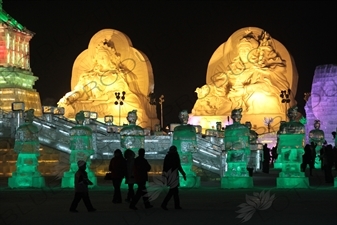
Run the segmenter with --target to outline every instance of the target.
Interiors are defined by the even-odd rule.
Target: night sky
[[[197,98],[195,89],[205,84],[207,67],[209,61],[214,51],[236,31],[245,27],[258,27],[263,29],[285,46],[293,57],[299,74],[299,83],[296,97],[300,112],[304,113],[304,105],[303,94],[310,91],[315,67],[324,64],[337,64],[336,32],[337,28],[337,1],[202,1],[198,2],[176,1],[60,1],[3,0],[3,7],[5,11],[28,29],[36,33],[30,43],[31,67],[35,76],[40,77],[34,86],[40,94],[43,105],[48,103],[47,99],[51,98],[56,102],[66,93],[70,91],[71,72],[74,61],[81,52],[86,49],[92,36],[99,31],[107,28],[119,30],[129,36],[135,48],[140,50],[147,55],[152,65],[155,83],[155,93],[158,98],[162,93],[165,97],[164,108],[164,118],[165,124],[178,122],[178,112],[183,109],[191,110]]]

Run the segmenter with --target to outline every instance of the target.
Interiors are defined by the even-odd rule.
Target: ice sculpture
[[[192,114],[190,117],[190,123],[194,125],[200,125],[204,128],[209,128],[209,124],[216,121],[225,121],[233,109],[242,108],[242,114],[244,119],[251,122],[254,127],[264,127],[264,117],[273,117],[275,125],[273,129],[277,130],[279,121],[285,120],[285,114],[287,106],[294,106],[296,102],[294,98],[296,94],[298,77],[295,65],[293,59],[285,47],[264,30],[256,27],[247,27],[238,30],[229,37],[228,41],[222,44],[216,49],[211,58],[208,65],[205,85],[196,89],[198,98],[192,110]],[[281,103],[280,95],[281,91],[290,90],[289,103],[285,104]]]
[[[221,179],[221,188],[229,189],[234,188],[249,188],[253,187],[253,179],[249,175],[247,168],[248,157],[250,156],[250,133],[249,128],[245,125],[240,123],[242,116],[242,108],[232,110],[231,115],[234,124],[226,126],[225,131],[225,135],[224,139],[225,145],[225,149],[227,153],[227,170]]]
[[[97,179],[94,173],[90,168],[91,162],[90,156],[94,154],[92,135],[92,130],[88,126],[84,126],[83,124],[85,120],[84,111],[79,111],[81,112],[77,113],[75,118],[77,123],[77,125],[70,129],[70,135],[70,147],[69,147],[71,151],[70,156],[70,167],[69,171],[65,172],[62,178],[61,188],[74,188],[74,176],[78,168],[77,162],[80,160],[86,161],[87,166],[86,172],[87,170],[89,180],[93,182],[93,185],[89,187],[93,187],[97,185]]]
[[[40,155],[39,150],[38,129],[34,124],[32,124],[34,116],[34,109],[30,109],[25,112],[25,123],[20,126],[19,127],[16,132],[15,139],[14,151],[18,153],[18,156],[16,164],[17,170],[13,172],[12,177],[9,178],[8,183],[9,187],[13,188],[32,187],[36,187],[40,188],[45,186],[45,181],[38,170],[38,156]]]
[[[325,135],[329,134],[336,130],[337,124],[337,115],[331,112],[336,112],[337,108],[336,98],[337,70],[337,65],[329,64],[325,65],[320,65],[315,68],[314,75],[311,90],[310,96],[307,100],[305,107],[306,117],[307,121],[306,128],[307,135],[313,127],[316,120],[320,120],[320,129],[324,131]],[[327,144],[335,145],[333,138],[330,135],[325,137]],[[307,143],[308,141],[309,136],[307,136]]]
[[[133,110],[133,111],[128,112],[127,119],[129,123],[129,125],[123,127],[120,132],[121,143],[121,147],[125,150],[130,149],[134,151],[136,155],[138,155],[138,151],[140,148],[144,148],[145,144],[145,140],[144,129],[136,124],[136,122],[138,118],[137,114],[137,110]]]
[[[112,29],[103,29],[95,34],[91,39],[89,43],[88,49],[84,50],[76,59],[74,63],[71,81],[71,91],[65,94],[57,104],[65,108],[65,117],[69,118],[73,118],[75,113],[81,110],[86,111],[94,111],[98,113],[98,121],[106,115],[112,114],[113,118],[123,119],[122,124],[127,116],[127,112],[137,109],[138,113],[138,125],[145,128],[158,123],[156,110],[156,106],[149,103],[148,95],[154,91],[154,79],[151,65],[145,54],[133,47],[130,38],[122,32]],[[126,97],[123,101],[123,106],[114,104],[117,99],[115,93],[126,92]]]
[[[18,22],[5,11],[2,6],[2,0],[0,0],[0,79],[0,96],[1,110],[10,111],[13,102],[24,102],[26,110],[30,109],[34,109],[35,116],[42,116],[42,111],[40,97],[38,92],[34,88],[35,83],[38,79],[31,70],[30,63],[30,41],[34,35],[34,33]]]
[[[322,168],[320,157],[320,151],[325,141],[325,138],[324,131],[320,129],[320,120],[315,120],[314,125],[314,129],[309,132],[309,141],[310,143],[314,142],[316,145],[315,151],[316,153],[315,162],[314,166],[316,167],[314,168]]]
[[[179,113],[179,118],[181,122],[181,125],[179,125],[174,128],[172,145],[176,145],[181,160],[181,164],[185,172],[187,177],[186,181],[180,176],[180,187],[186,187],[193,188],[200,187],[200,179],[192,169],[193,161],[192,152],[195,151],[197,144],[197,136],[196,129],[193,125],[187,124],[189,116],[187,110],[184,110]]]
[[[279,132],[278,146],[277,151],[282,163],[282,170],[279,175],[277,179],[277,188],[308,188],[309,184],[308,179],[301,170],[302,156],[304,153],[304,148],[303,150],[305,135],[305,129],[304,125],[300,122],[296,121],[297,113],[297,107],[296,106],[289,108],[287,114],[290,122],[285,122],[281,124]]]
[[[247,121],[245,124],[249,130],[249,140],[250,148],[251,152],[248,158],[248,164],[247,166],[248,170],[255,170],[260,169],[261,154],[261,150],[259,149],[258,140],[258,136],[257,132],[251,129],[252,127],[252,125],[250,121]]]

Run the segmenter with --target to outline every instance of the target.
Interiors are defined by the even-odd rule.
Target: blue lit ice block
[[[90,185],[91,188],[97,185],[97,178],[94,173],[90,168],[91,162],[90,156],[94,154],[93,144],[92,139],[92,131],[89,127],[81,125],[77,125],[70,130],[70,148],[71,152],[70,157],[70,168],[68,172],[64,172],[62,179],[61,186],[63,188],[74,188],[74,176],[78,169],[77,161],[82,160],[86,162],[87,166],[86,173],[87,171],[89,180],[93,182],[93,185]]]
[[[308,179],[303,172],[301,172],[302,157],[304,153],[303,145],[304,141],[304,134],[280,134],[279,139],[278,154],[281,159],[282,163],[282,169],[277,180],[277,188],[309,188],[309,183]]]

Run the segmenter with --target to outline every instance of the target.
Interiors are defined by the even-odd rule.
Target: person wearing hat
[[[75,174],[75,178],[74,182],[75,186],[75,195],[70,207],[70,212],[78,212],[76,209],[81,199],[83,199],[83,201],[88,211],[89,212],[93,212],[97,210],[92,206],[89,196],[88,191],[88,185],[93,185],[93,184],[88,178],[87,172],[85,171],[86,169],[86,162],[80,159],[77,163],[79,169],[78,170]]]

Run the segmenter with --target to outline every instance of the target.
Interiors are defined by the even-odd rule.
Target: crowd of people
[[[148,173],[151,169],[151,166],[145,158],[145,149],[141,148],[138,151],[138,156],[130,149],[124,150],[124,156],[120,149],[115,149],[113,158],[110,160],[109,169],[114,190],[112,202],[116,204],[122,203],[121,185],[124,178],[128,187],[126,200],[124,201],[129,203],[129,208],[133,210],[137,210],[136,205],[141,197],[146,209],[152,208],[146,186],[148,179]],[[170,188],[161,205],[161,209],[168,210],[167,205],[173,195],[175,209],[181,209],[179,195],[179,173],[182,175],[184,180],[186,180],[186,175],[181,165],[180,158],[176,145],[170,147],[168,152],[164,159],[162,177],[171,182],[165,182]],[[75,195],[70,207],[70,212],[78,212],[76,209],[78,204],[82,199],[88,211],[93,212],[97,210],[91,204],[88,192],[88,186],[93,184],[88,178],[86,171],[86,163],[81,160],[78,163],[78,170],[75,174]],[[330,145],[323,145],[320,151],[321,169],[324,170],[325,178],[325,183],[334,183],[332,169],[337,170],[337,147],[333,147]],[[312,172],[315,168],[316,148],[316,144],[312,142],[304,147],[304,153],[302,157],[301,171],[304,173],[309,165],[309,173],[312,177]],[[276,145],[271,150],[265,143],[263,149],[262,172],[269,173],[270,166],[273,165],[278,157]],[[134,191],[135,183],[137,186],[137,192]]]
[[[130,149],[124,150],[124,156],[120,149],[115,149],[114,155],[109,164],[110,177],[114,188],[114,192],[112,202],[116,204],[122,203],[121,185],[124,178],[128,188],[127,195],[125,202],[129,202],[129,208],[133,210],[137,210],[136,204],[142,197],[145,208],[148,209],[153,207],[150,202],[146,184],[148,181],[148,173],[151,169],[151,166],[145,158],[145,149],[141,147],[138,151],[138,154],[137,158],[135,152]],[[174,145],[170,147],[168,152],[164,159],[162,177],[166,180],[165,184],[170,187],[168,192],[161,205],[161,209],[168,210],[167,205],[173,195],[175,209],[181,209],[178,189],[179,187],[179,171],[186,181],[186,174],[182,168],[179,155],[176,147]],[[88,192],[88,186],[93,184],[88,178],[86,171],[86,163],[80,160],[78,163],[78,170],[75,175],[75,195],[72,203],[70,207],[70,212],[78,212],[76,208],[81,199],[82,199],[89,213],[97,210],[91,204]],[[134,187],[135,183],[137,186],[137,191],[135,192]]]
[[[304,148],[304,153],[302,157],[301,171],[304,173],[309,166],[309,175],[313,177],[313,169],[321,169],[324,171],[325,181],[327,183],[332,183],[334,182],[332,173],[332,169],[337,170],[337,146],[334,147],[330,144],[325,143],[322,147],[319,152],[320,168],[315,168],[315,160],[317,157],[316,149],[317,145],[313,142],[309,143],[311,144],[306,144]],[[277,146],[274,146],[272,149],[268,148],[267,144],[263,144],[262,172],[269,173],[269,168],[273,166],[278,156],[277,150]]]

